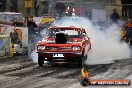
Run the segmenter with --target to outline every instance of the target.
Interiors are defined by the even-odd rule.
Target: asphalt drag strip
[[[51,66],[52,65],[44,65],[44,67],[39,67],[37,63],[35,63],[31,60],[27,59],[27,57],[17,57],[8,61],[9,60],[2,60],[1,64],[0,65],[0,88],[69,88],[69,87],[73,88],[77,87],[74,85],[76,85],[80,86],[76,88],[80,88],[81,86],[78,79],[81,77],[81,68],[78,68],[76,64],[59,64]],[[111,79],[114,77],[118,79],[127,77],[132,74],[132,58],[128,58],[120,61],[115,61],[115,63],[107,64],[91,65],[87,65],[86,67],[89,73],[90,78],[98,78],[103,79],[103,78],[107,79],[107,78]],[[120,76],[119,74],[120,72]]]

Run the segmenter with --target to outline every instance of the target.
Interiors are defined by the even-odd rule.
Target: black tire
[[[38,54],[38,65],[41,67],[43,67],[44,62],[42,56],[41,58]]]
[[[78,65],[81,69],[83,67],[84,61],[88,60],[87,59],[87,55],[83,56],[81,56],[83,57],[79,59],[78,61]]]
[[[80,58],[78,61],[78,65],[81,69],[83,66],[83,58]]]

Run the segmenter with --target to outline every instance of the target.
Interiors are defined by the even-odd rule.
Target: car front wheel
[[[81,56],[83,57],[78,60],[78,65],[79,67],[83,67],[84,61],[87,60],[87,55],[85,56]]]
[[[44,61],[43,62],[42,56],[41,58],[38,54],[38,65],[41,67],[43,67]]]
[[[81,68],[83,65],[83,63],[81,62],[83,62],[81,58],[78,62],[78,66]]]

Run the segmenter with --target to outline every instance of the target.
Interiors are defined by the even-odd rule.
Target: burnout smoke
[[[54,24],[56,26],[74,26],[81,27],[86,29],[87,33],[91,40],[92,48],[88,55],[88,60],[85,62],[88,64],[103,64],[110,63],[115,60],[124,59],[130,57],[131,52],[127,44],[125,43],[121,43],[120,41],[119,32],[121,28],[120,29],[117,25],[113,25],[109,27],[103,31],[99,30],[99,27],[94,25],[88,20],[84,18],[80,17],[64,17]]]
[[[57,21],[56,22],[55,24],[54,22],[54,26],[72,26],[81,27],[85,29],[86,29],[87,33],[90,38],[92,46],[92,48],[88,55],[88,60],[87,58],[86,64],[102,64],[111,63],[112,61],[122,59],[129,58],[131,53],[129,48],[127,44],[126,43],[122,43],[120,42],[119,31],[120,28],[116,25],[113,25],[109,27],[103,31],[99,30],[99,26],[97,26],[93,25],[90,21],[84,18],[80,17],[65,17]],[[35,53],[35,51],[31,54],[31,59],[32,57],[33,61],[37,62],[37,53]],[[43,34],[45,34],[45,32],[40,33]]]
[[[37,52],[36,54],[37,50],[36,50],[32,51],[32,53],[30,54],[30,58],[34,61],[32,62],[38,62],[38,56]]]

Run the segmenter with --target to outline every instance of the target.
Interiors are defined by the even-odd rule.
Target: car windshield
[[[12,15],[13,19],[14,20],[18,20],[22,19],[22,15],[20,14],[14,14]]]
[[[69,38],[76,38],[80,37],[81,31],[76,28],[50,28],[52,29],[48,29],[46,32],[46,36],[50,37],[51,38],[55,38],[56,33],[61,33],[59,32],[64,33],[67,35],[68,35]]]

